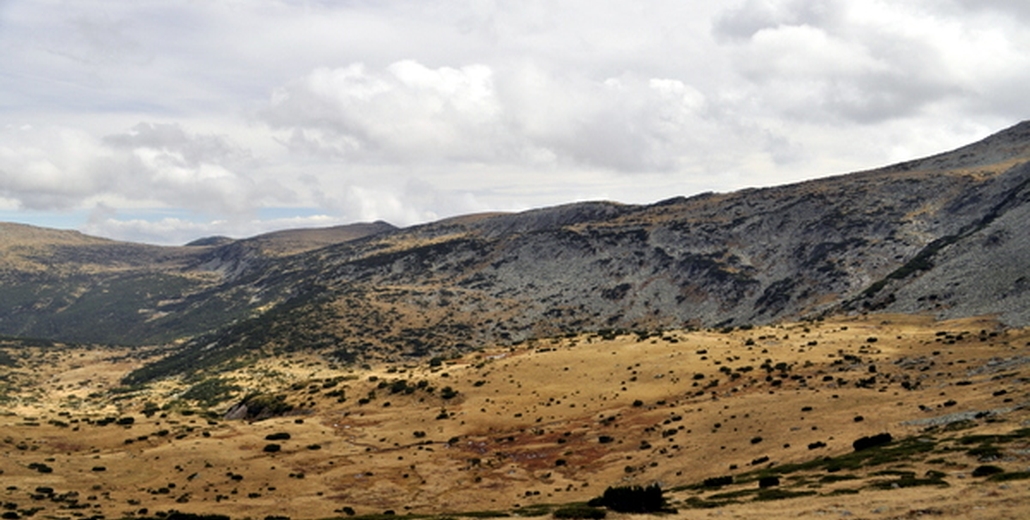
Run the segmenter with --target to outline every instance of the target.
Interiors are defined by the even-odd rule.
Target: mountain
[[[90,237],[74,231],[54,230],[18,224],[0,223],[0,334],[88,342],[138,345],[168,342],[213,330],[235,320],[246,318],[262,306],[273,305],[283,295],[267,292],[262,295],[269,299],[255,298],[248,287],[237,283],[236,275],[248,270],[260,270],[264,263],[284,254],[307,251],[330,244],[353,240],[395,228],[389,224],[380,222],[319,229],[299,229],[271,233],[241,240],[218,237],[199,240],[182,247],[166,247],[129,243]]]
[[[292,229],[271,232],[235,242],[245,247],[259,250],[264,256],[285,256],[312,250],[331,245],[359,239],[367,236],[397,230],[395,226],[382,221],[378,221],[370,223],[361,223],[322,228]],[[235,241],[222,237],[213,237],[192,242],[186,245],[210,245],[223,246]]]
[[[282,232],[238,241],[213,240],[180,249],[134,245],[42,231],[25,246],[6,246],[0,278],[0,333],[71,340],[139,344],[183,340],[172,355],[133,376],[137,381],[207,366],[262,352],[318,348],[343,360],[447,355],[486,345],[587,331],[749,326],[847,313],[904,312],[947,318],[991,314],[1010,325],[1030,325],[1030,237],[1030,122],[1025,122],[958,150],[884,168],[778,187],[671,199],[648,205],[586,202],[511,214],[473,215],[402,229],[380,223],[333,231]]]

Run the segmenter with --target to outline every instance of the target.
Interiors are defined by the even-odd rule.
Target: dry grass
[[[864,518],[955,517],[1025,518],[1030,509],[1026,480],[995,482],[970,476],[975,467],[991,463],[1014,475],[1030,466],[1030,440],[1013,433],[1029,426],[1027,383],[1030,378],[1030,330],[1003,330],[986,318],[943,323],[912,317],[882,316],[731,331],[667,332],[643,338],[633,335],[536,340],[513,348],[488,349],[433,366],[425,362],[349,369],[306,354],[268,359],[219,377],[239,388],[208,417],[199,404],[182,400],[181,393],[204,380],[167,381],[144,388],[118,388],[118,379],[138,364],[144,352],[107,349],[23,348],[18,367],[8,369],[1,437],[0,501],[45,517],[150,515],[170,510],[260,518],[273,514],[309,519],[340,516],[345,506],[364,514],[383,512],[441,514],[482,511],[529,511],[526,507],[586,501],[612,485],[662,483],[681,517],[788,518],[849,513]],[[295,408],[289,415],[253,422],[219,418],[232,402],[251,392],[283,396]],[[851,455],[854,439],[884,432],[895,436],[891,449],[860,460]],[[735,483],[718,490],[697,485],[706,478],[733,475]],[[987,411],[978,418],[934,426],[931,419]],[[781,485],[759,494],[758,476],[779,475]],[[132,424],[97,424],[105,418],[133,417]],[[274,433],[289,433],[289,440],[265,440]],[[998,458],[979,460],[969,449],[976,450]],[[279,452],[263,451],[272,442],[282,446]],[[148,404],[165,409],[144,416]],[[924,446],[903,441],[922,435]],[[53,498],[35,489],[53,487]],[[445,400],[445,386],[458,393]]]

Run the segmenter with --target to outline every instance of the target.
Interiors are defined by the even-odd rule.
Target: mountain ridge
[[[340,240],[302,238],[303,232],[282,232],[217,245],[164,249],[162,269],[132,273],[144,279],[169,278],[153,284],[166,294],[105,299],[114,309],[92,317],[128,321],[131,326],[115,340],[186,341],[151,378],[173,369],[194,369],[267,350],[313,348],[332,352],[343,360],[445,355],[487,345],[586,331],[745,326],[855,312],[906,312],[946,318],[991,314],[1011,325],[1030,325],[1030,269],[1022,259],[1030,246],[1022,230],[1030,226],[1030,123],[1025,122],[957,150],[881,168],[775,187],[677,197],[642,206],[603,201],[575,203],[517,213],[469,215],[401,229],[377,222]],[[96,310],[82,301],[119,274],[57,294],[64,306],[41,307],[25,296],[13,313],[8,290],[0,293],[0,333],[58,338],[61,327],[41,328],[42,317],[57,323],[69,309]],[[102,341],[72,329],[62,339]]]

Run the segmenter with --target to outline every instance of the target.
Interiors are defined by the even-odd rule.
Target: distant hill
[[[242,240],[243,243],[256,244],[263,253],[275,256],[283,256],[307,251],[331,245],[348,242],[369,236],[396,230],[395,226],[382,221],[378,221],[371,223],[362,223],[321,228],[292,229],[273,232]]]
[[[210,246],[224,246],[236,242],[255,245],[264,253],[278,256],[298,253],[331,245],[358,239],[371,235],[396,230],[395,226],[382,221],[377,221],[372,223],[361,223],[320,228],[307,228],[280,230],[237,241],[229,237],[219,236],[206,237],[189,242],[185,245],[191,247]]]
[[[290,288],[282,288],[283,295],[273,290],[256,297],[246,285],[237,285],[234,276],[247,268],[256,269],[274,257],[311,250],[393,229],[389,224],[378,222],[321,229],[302,229],[277,232],[241,240],[218,237],[197,240],[183,247],[165,247],[114,241],[84,235],[75,231],[54,230],[18,224],[0,223],[0,334],[89,342],[138,345],[164,343],[218,329],[228,323],[248,317],[258,308],[284,300]]]
[[[648,205],[586,202],[511,214],[477,215],[402,229],[379,223],[343,228],[279,232],[243,240],[182,248],[159,248],[107,242],[55,244],[39,240],[48,256],[9,254],[0,275],[0,333],[75,340],[144,343],[190,338],[174,355],[139,378],[218,363],[266,349],[319,349],[334,352],[341,360],[441,355],[495,343],[511,343],[530,338],[609,329],[646,330],[685,327],[732,327],[856,312],[906,312],[951,318],[992,313],[1010,325],[1030,325],[1030,237],[1030,123],[1023,123],[955,151],[884,168],[778,187],[672,199]],[[18,266],[49,261],[61,268],[39,272]]]

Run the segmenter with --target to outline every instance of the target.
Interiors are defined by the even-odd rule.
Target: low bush
[[[763,489],[758,492],[754,499],[756,501],[768,501],[788,499],[800,497],[816,495],[816,491],[793,491],[777,488],[775,489]]]
[[[888,444],[893,440],[893,438],[890,433],[883,433],[867,437],[861,437],[853,442],[853,447],[855,451],[860,451]]]
[[[624,513],[636,513],[657,512],[663,510],[665,502],[662,490],[657,483],[646,487],[632,486],[608,487],[603,495],[590,501],[587,506],[594,507],[605,507],[614,511]]]
[[[573,505],[560,508],[556,510],[552,513],[554,518],[563,519],[588,519],[597,520],[604,519],[607,513],[604,509],[583,505]]]
[[[713,477],[705,479],[702,483],[703,487],[710,488],[716,488],[732,484],[733,482],[733,476],[722,476],[720,477]]]
[[[993,482],[1005,482],[1019,480],[1025,480],[1030,479],[1030,471],[1018,471],[1020,472],[999,473],[993,474],[986,479]]]
[[[225,515],[211,514],[202,514],[186,513],[173,510],[163,516],[163,520],[230,520],[230,517]]]
[[[972,476],[977,477],[983,477],[1003,473],[1004,471],[1003,469],[997,466],[989,465],[982,465],[975,468],[972,473]]]

